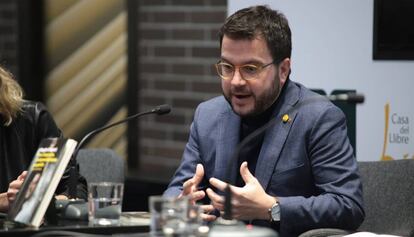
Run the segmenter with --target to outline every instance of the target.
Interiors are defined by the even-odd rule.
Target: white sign
[[[330,94],[332,90],[355,90],[365,95],[366,100],[363,105],[357,105],[356,122],[356,156],[358,160],[372,161],[386,159],[397,159],[414,158],[414,139],[412,133],[412,124],[414,117],[413,93],[414,83],[414,61],[401,61],[373,60],[373,0],[349,0],[345,1],[333,0],[296,0],[250,1],[228,0],[228,13],[232,14],[239,9],[253,5],[266,4],[272,8],[279,10],[287,16],[292,32],[292,80],[299,82],[310,88],[320,88]]]

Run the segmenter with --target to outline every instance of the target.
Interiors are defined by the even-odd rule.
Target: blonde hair
[[[13,77],[11,73],[10,73],[0,66],[0,114],[3,118],[4,124],[6,126],[10,125],[12,121],[16,118],[19,112],[21,111],[23,103],[23,92],[21,87]]]

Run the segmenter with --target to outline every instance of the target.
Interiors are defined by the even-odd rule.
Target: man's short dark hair
[[[224,35],[232,39],[245,39],[252,40],[260,35],[265,39],[275,62],[279,62],[286,58],[291,58],[291,31],[286,17],[281,13],[266,6],[260,5],[242,9],[228,17],[219,32],[220,46],[221,47]]]

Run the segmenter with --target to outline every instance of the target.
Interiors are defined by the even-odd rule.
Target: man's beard
[[[235,113],[237,114],[241,117],[253,117],[262,113],[267,109],[275,102],[278,97],[280,93],[279,82],[279,78],[275,78],[274,82],[272,87],[267,89],[263,94],[259,97],[255,94],[250,95],[254,98],[254,106],[251,110],[244,114],[240,114],[234,110],[234,108],[231,102],[232,92],[227,96],[224,92],[225,91],[222,92],[225,98],[232,108]]]

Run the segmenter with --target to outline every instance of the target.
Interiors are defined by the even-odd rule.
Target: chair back
[[[100,149],[81,149],[78,154],[77,159],[79,166],[80,174],[85,177],[85,178],[88,183],[95,182],[124,182],[124,160],[117,154],[113,150],[104,148],[104,149],[98,148]]]
[[[414,234],[414,160],[408,160],[379,161],[371,162],[358,162],[363,186],[363,192],[366,216],[364,221],[358,231],[366,231],[383,234],[389,234],[407,236]]]

